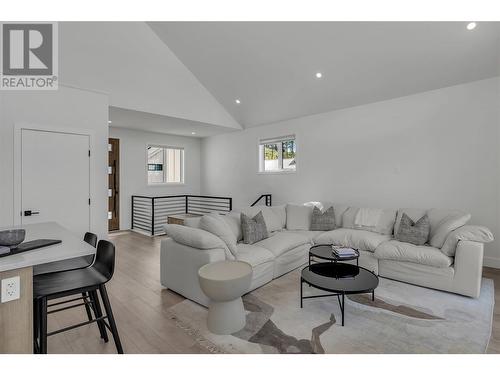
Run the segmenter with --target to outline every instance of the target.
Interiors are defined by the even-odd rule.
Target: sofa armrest
[[[161,285],[178,293],[205,306],[208,305],[209,300],[199,287],[198,271],[201,266],[214,262],[226,260],[226,256],[225,249],[220,248],[206,249],[201,250],[197,248],[185,245],[177,242],[171,238],[167,238],[161,241],[160,258],[160,273]]]
[[[459,241],[471,241],[475,242],[488,243],[493,241],[494,239],[493,235],[489,229],[483,226],[473,225],[465,225],[458,228],[449,233],[441,249],[444,254],[451,257],[455,256],[456,249]]]
[[[483,265],[484,245],[480,242],[460,240],[457,245],[455,256],[454,273],[454,292],[475,298],[479,297],[480,293]]]

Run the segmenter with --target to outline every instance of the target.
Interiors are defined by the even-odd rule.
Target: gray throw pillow
[[[320,209],[315,206],[313,210],[311,221],[311,231],[327,231],[335,229],[335,218],[334,211],[333,207],[329,207],[326,211],[322,213]]]
[[[243,213],[241,213],[241,222],[243,237],[243,242],[246,244],[251,244],[269,237],[268,232],[265,221],[261,210],[258,214],[251,218]]]
[[[428,242],[430,231],[430,224],[429,219],[427,215],[425,215],[415,222],[407,215],[403,212],[401,219],[398,231],[395,236],[396,239],[402,242],[407,242],[416,245],[423,245]]]

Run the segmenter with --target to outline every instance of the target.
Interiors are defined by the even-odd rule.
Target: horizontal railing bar
[[[155,205],[155,212],[158,212],[160,210],[165,210],[172,209],[183,208],[186,206],[184,205],[167,205],[169,206],[164,206],[156,207]]]
[[[151,220],[151,216],[143,217],[145,216],[136,215],[138,216],[134,217],[134,221],[145,222],[147,222]]]
[[[198,207],[215,208],[228,209],[229,207],[229,205],[210,204],[198,203],[192,203],[188,204],[188,207]]]
[[[194,199],[190,199],[189,201],[188,199],[188,204],[191,203],[198,203],[217,204],[224,204],[229,205],[230,203],[229,201],[223,200],[204,200]]]
[[[151,196],[133,195],[132,198],[149,199],[154,199],[171,198],[178,197],[176,198],[183,197],[201,198],[222,199],[233,199],[230,197],[210,196],[202,195],[197,195],[185,194],[183,195],[178,195],[158,196]]]
[[[151,223],[146,223],[139,221],[134,221],[134,225],[138,227],[145,228],[149,228],[151,227]]]
[[[198,195],[187,195],[188,197],[203,198],[221,199],[233,199],[230,197],[226,197],[214,196]]]
[[[138,210],[135,210],[138,214],[144,217],[150,217],[153,211],[152,210],[146,211],[140,209],[136,209]]]
[[[141,224],[134,223],[134,229],[136,228],[141,229],[146,231],[150,231],[151,227],[149,226],[145,226]]]
[[[190,199],[189,201],[188,199],[188,204],[194,203],[198,203],[215,204],[221,204],[230,205],[230,202],[225,200],[204,200],[194,199]]]

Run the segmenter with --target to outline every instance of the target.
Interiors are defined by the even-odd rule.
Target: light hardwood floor
[[[115,243],[117,250],[115,275],[108,286],[111,301],[125,353],[206,353],[205,349],[199,345],[195,340],[172,322],[165,312],[169,307],[183,300],[184,298],[161,287],[159,272],[160,237],[152,238],[131,232],[120,232],[110,236],[111,241]],[[107,344],[100,340],[98,329],[95,324],[53,336],[48,338],[48,353],[116,353],[112,336]],[[50,331],[85,320],[86,316],[83,308],[78,308],[49,315],[48,326]],[[488,353],[500,353],[500,306],[495,304],[493,328]],[[493,279],[496,285],[500,285],[500,270],[485,268],[484,276]],[[500,288],[495,289],[495,300],[500,302]]]

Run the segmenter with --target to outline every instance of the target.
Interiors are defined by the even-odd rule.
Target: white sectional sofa
[[[231,259],[238,259],[249,263],[253,269],[253,276],[250,290],[253,290],[307,263],[309,247],[314,244],[332,244],[354,247],[360,250],[359,264],[380,276],[422,286],[456,293],[475,298],[479,296],[481,283],[483,256],[483,243],[493,240],[488,228],[466,225],[470,215],[457,210],[444,210],[438,209],[422,210],[410,209],[384,210],[378,225],[368,228],[356,226],[353,218],[359,208],[325,202],[309,202],[302,205],[262,206],[250,207],[230,213],[224,217],[236,240],[236,246],[231,253],[226,242],[218,236],[199,228],[199,219],[187,220],[186,226],[166,225],[167,238],[161,241],[161,285],[207,307],[209,301],[200,288],[198,280],[198,269],[207,263]],[[418,246],[395,240],[393,235],[397,229],[403,212],[415,220],[427,213],[430,223],[429,243],[424,246]],[[241,242],[242,236],[239,220],[241,211],[252,217],[262,210],[270,237],[250,245]],[[335,215],[335,229],[328,231],[309,231],[313,205],[323,209],[333,206]]]

